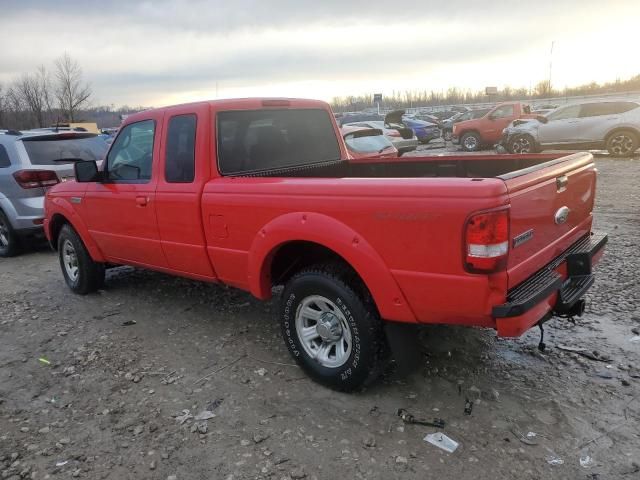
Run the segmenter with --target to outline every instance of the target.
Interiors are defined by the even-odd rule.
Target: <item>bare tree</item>
[[[35,120],[36,125],[39,127],[45,127],[45,115],[46,107],[44,99],[44,96],[38,76],[33,74],[23,74],[16,82],[14,86],[15,91],[21,100],[23,105],[29,110]]]
[[[83,81],[82,70],[78,63],[74,60],[66,52],[55,61],[56,70],[55,74],[56,78],[56,89],[55,93],[60,108],[67,117],[70,122],[73,122],[75,115],[78,110],[87,104],[92,92],[90,85]]]

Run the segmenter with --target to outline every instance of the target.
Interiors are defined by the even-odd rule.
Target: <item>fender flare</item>
[[[58,215],[62,216],[76,231],[82,240],[93,260],[102,263],[106,261],[105,257],[97,245],[93,240],[85,223],[72,206],[67,200],[61,197],[56,197],[52,199],[51,203],[54,208],[50,215],[48,215],[49,220],[46,224],[48,238],[52,238],[51,233],[51,221]]]
[[[259,299],[270,299],[272,286],[270,276],[271,262],[279,248],[292,241],[306,241],[318,244],[334,252],[345,260],[359,275],[369,290],[383,319],[407,322],[417,322],[416,318],[389,269],[374,248],[359,234],[343,223],[327,215],[308,212],[298,212],[282,215],[272,220],[260,229],[250,248],[248,255],[248,282],[251,293]]]

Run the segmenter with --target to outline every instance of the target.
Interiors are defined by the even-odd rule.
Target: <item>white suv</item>
[[[501,145],[511,153],[532,153],[547,149],[599,149],[606,148],[613,156],[631,156],[640,146],[640,102],[632,101],[603,101],[562,106],[537,119],[517,120],[503,131]]]
[[[0,257],[7,257],[16,254],[24,237],[41,235],[44,212],[44,196],[47,189],[61,181],[73,179],[73,162],[85,160],[103,160],[108,146],[103,139],[92,133],[67,131],[59,132],[48,130],[20,131],[5,130],[0,132]]]

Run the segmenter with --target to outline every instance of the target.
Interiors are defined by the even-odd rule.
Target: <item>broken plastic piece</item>
[[[444,434],[440,432],[426,435],[423,440],[436,446],[448,452],[448,453],[452,453],[459,447],[459,443],[450,438]]]

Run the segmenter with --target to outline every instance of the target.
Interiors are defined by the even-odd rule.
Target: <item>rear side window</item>
[[[32,165],[52,165],[70,163],[79,160],[103,160],[109,145],[104,140],[92,134],[88,134],[85,136],[65,137],[64,135],[54,136],[50,135],[36,136],[23,138],[22,141]]]
[[[223,175],[266,170],[339,160],[341,155],[335,132],[328,112],[320,109],[266,109],[251,111],[230,111],[217,113],[217,138],[218,166]]]
[[[6,149],[3,144],[2,146],[0,143],[0,168],[6,168],[11,166],[11,163]]]
[[[630,102],[600,102],[602,103],[583,104],[580,117],[590,117],[623,113],[638,106]]]
[[[196,116],[192,114],[175,116],[170,119],[167,136],[165,171],[165,178],[168,183],[189,183],[193,182],[195,173],[195,146],[196,124]]]

